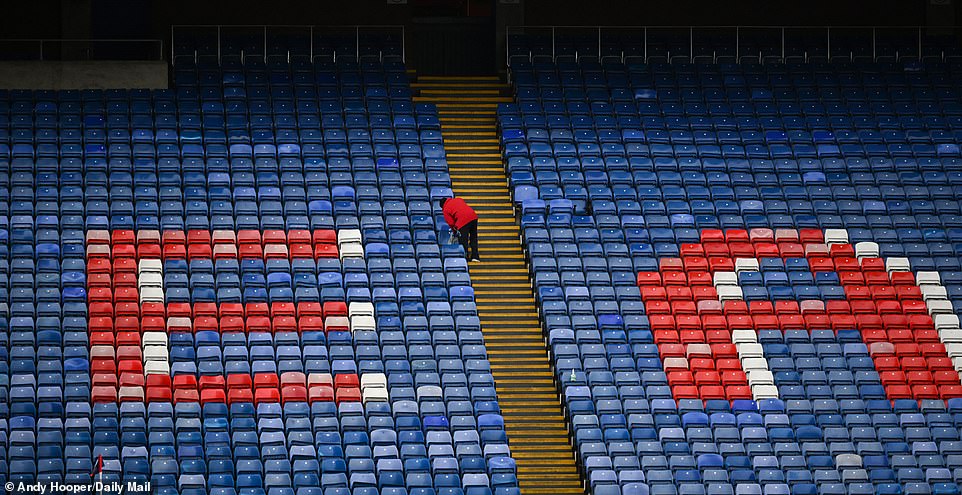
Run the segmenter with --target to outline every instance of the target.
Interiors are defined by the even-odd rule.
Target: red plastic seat
[[[228,374],[226,384],[229,389],[249,389],[253,387],[252,379],[250,375],[240,374]]]
[[[714,257],[731,257],[731,252],[727,244],[723,242],[713,242],[709,243],[705,243],[704,248],[705,256],[709,258]]]
[[[807,243],[824,243],[824,238],[822,230],[818,229],[809,228],[799,229],[799,241],[804,244]]]
[[[670,303],[666,300],[651,300],[649,301],[645,301],[645,312],[650,315],[663,314],[673,314],[672,308]]]
[[[713,281],[711,273],[707,270],[699,271],[688,271],[687,274],[689,285],[693,287],[706,286],[711,286],[713,289]]]
[[[285,403],[290,402],[306,402],[308,397],[306,387],[302,385],[290,385],[281,388],[281,402]]]
[[[663,285],[667,287],[668,286],[687,286],[688,282],[686,274],[684,271],[671,271],[663,273]]]
[[[779,246],[772,242],[754,243],[754,256],[757,258],[776,258],[780,256]]]
[[[703,400],[723,400],[727,399],[725,388],[719,385],[707,385],[700,388],[699,391],[700,395]]]
[[[201,390],[225,390],[226,382],[224,376],[216,375],[202,375],[198,381],[198,385]]]
[[[704,246],[699,243],[682,243],[679,248],[679,253],[682,258],[689,256],[699,256],[704,257],[705,253]]]
[[[281,399],[279,390],[275,388],[262,388],[254,390],[254,394],[253,401],[255,405],[266,403],[277,403],[281,402]]]
[[[342,403],[349,402],[361,402],[361,393],[360,388],[336,388],[335,393],[335,401],[338,405]]]
[[[661,274],[658,272],[639,272],[637,275],[637,285],[641,287],[648,286],[662,286]]]
[[[744,242],[729,242],[729,249],[733,258],[751,258],[755,256],[755,246],[745,240]]]
[[[173,392],[173,401],[175,404],[179,403],[183,403],[200,402],[200,392],[196,389],[175,389]]]
[[[785,258],[797,258],[804,257],[804,248],[802,244],[795,242],[778,242],[778,248],[780,257]]]
[[[692,295],[692,299],[697,302],[704,301],[718,301],[718,297],[716,289],[712,286],[696,286],[691,288]]]
[[[324,303],[323,304],[323,316],[327,317],[332,316],[348,316],[348,311],[347,304],[342,301],[329,301]]]
[[[727,318],[723,315],[719,314],[706,314],[701,316],[702,325],[705,330],[709,332],[724,332],[729,335],[728,331],[729,327]]]
[[[310,387],[308,393],[308,401],[312,403],[315,402],[334,402],[334,390],[332,386],[326,385],[316,385]]]
[[[747,302],[743,300],[729,300],[723,302],[723,313],[727,315],[747,315],[749,311]]]
[[[714,273],[719,271],[726,272],[734,271],[734,262],[732,258],[728,257],[722,257],[716,256],[714,257],[709,257],[708,261],[709,263],[709,270]]]
[[[669,271],[684,271],[684,266],[683,262],[681,258],[672,258],[661,258],[659,261],[659,271],[663,273]]]
[[[117,388],[113,386],[95,386],[91,388],[91,400],[95,403],[112,403],[117,402]]]
[[[314,244],[337,244],[337,235],[335,230],[329,229],[321,229],[319,230],[315,230],[312,235]]]
[[[237,403],[249,403],[254,401],[253,393],[251,389],[229,388],[227,392],[227,400],[228,404]]]
[[[850,244],[845,243],[843,244],[833,244],[829,246],[830,256],[834,258],[851,258],[854,260],[855,255],[855,251],[854,246]]]
[[[308,316],[306,317],[301,317],[298,321],[298,329],[300,332],[315,331],[320,331],[324,330],[324,326],[322,317],[316,316]]]
[[[200,391],[200,401],[202,404],[211,403],[227,403],[227,398],[224,389],[206,389]]]
[[[722,230],[718,229],[704,229],[701,233],[701,239],[702,243],[717,242],[725,242],[725,234]]]
[[[749,232],[744,229],[729,229],[724,231],[725,241],[730,244],[734,242],[749,242],[750,240]]]
[[[660,345],[666,343],[679,343],[680,341],[677,331],[672,328],[662,328],[657,330],[653,328],[653,342]]]
[[[686,286],[670,286],[665,288],[666,297],[668,301],[693,301],[693,296],[691,288]]]
[[[253,378],[253,389],[266,388],[278,388],[279,384],[279,378],[276,374],[270,373],[256,373]]]
[[[690,256],[682,259],[685,272],[707,272],[709,269],[709,263],[707,257],[697,256]]]
[[[169,387],[153,386],[147,386],[145,394],[145,401],[149,403],[152,402],[172,402],[172,394]]]
[[[692,315],[697,314],[697,309],[695,301],[684,301],[680,300],[678,301],[674,301],[669,303],[669,309],[672,314],[681,315]],[[646,307],[647,310],[647,304]]]
[[[261,235],[259,231],[255,230],[251,230],[245,229],[237,232],[237,240],[238,244],[252,244],[261,245]]]

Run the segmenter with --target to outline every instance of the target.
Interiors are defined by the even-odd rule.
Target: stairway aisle
[[[568,429],[551,369],[510,193],[502,160],[496,126],[496,105],[511,101],[510,88],[496,77],[420,77],[412,87],[418,92],[415,101],[437,104],[454,192],[478,211],[481,263],[471,263],[470,270],[485,341],[513,455],[517,461],[519,483],[523,494],[583,495],[584,487],[575,462]]]

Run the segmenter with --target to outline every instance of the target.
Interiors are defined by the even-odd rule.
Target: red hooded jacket
[[[454,229],[460,229],[470,222],[478,219],[477,213],[462,199],[457,197],[453,198],[448,198],[444,203],[442,210],[445,220],[450,227]]]

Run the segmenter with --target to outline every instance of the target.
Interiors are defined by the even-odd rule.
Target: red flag
[[[103,466],[103,456],[99,455],[97,459],[96,465],[93,472],[89,474],[92,478],[93,477],[101,472],[102,472]]]

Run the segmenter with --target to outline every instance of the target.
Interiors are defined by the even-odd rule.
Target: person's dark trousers
[[[478,223],[476,219],[464,225],[462,228],[458,229],[459,240],[464,250],[466,257],[470,259],[480,259],[478,241]]]

